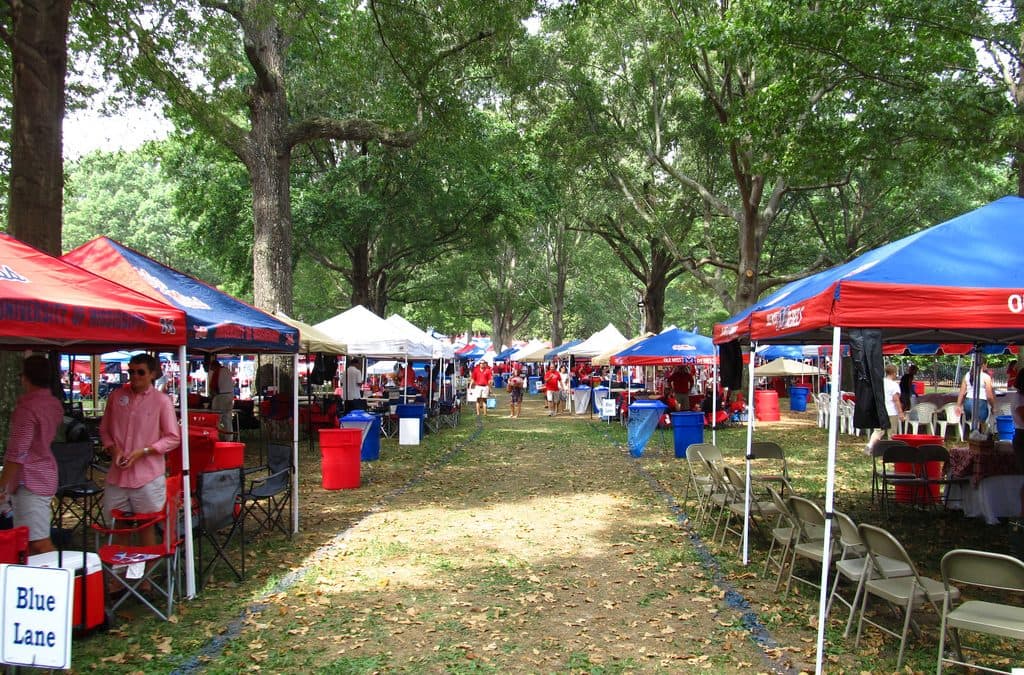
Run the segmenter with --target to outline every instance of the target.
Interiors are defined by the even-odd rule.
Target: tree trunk
[[[12,21],[11,31],[5,37],[12,54],[13,76],[11,159],[8,217],[8,233],[53,255],[60,255],[63,193],[62,124],[65,111],[65,81],[67,69],[67,37],[71,0],[26,0],[11,3]]]
[[[246,42],[259,56],[263,71],[251,88],[249,101],[251,130],[248,136],[247,167],[249,171],[253,194],[254,233],[253,248],[254,302],[256,306],[270,312],[278,310],[291,314],[293,301],[292,230],[290,200],[290,177],[291,149],[287,144],[288,105],[283,85],[284,42],[275,23],[271,21],[266,25],[250,25],[246,31]]]

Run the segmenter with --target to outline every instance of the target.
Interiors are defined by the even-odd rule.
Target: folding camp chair
[[[198,510],[194,523],[196,533],[200,586],[204,585],[218,560],[223,560],[238,581],[244,580],[245,570],[244,521],[238,508],[241,500],[242,484],[242,470],[238,467],[197,474],[197,500]],[[237,565],[228,556],[228,550],[237,532],[239,541],[239,554]],[[212,549],[211,556],[207,560],[204,552],[206,546]]]
[[[90,441],[70,443],[51,443],[51,449],[57,462],[58,474],[58,486],[53,505],[53,523],[64,535],[69,520],[72,526],[67,533],[72,534],[75,529],[81,528],[82,550],[87,550],[87,533],[93,522],[103,521],[100,498],[104,490],[93,481],[91,474],[94,458],[94,444]],[[63,549],[67,539],[62,536],[60,543]]]
[[[173,612],[179,563],[179,551],[182,541],[179,531],[179,517],[182,501],[182,475],[174,474],[167,478],[165,507],[162,511],[145,514],[129,514],[116,510],[112,514],[112,521],[109,528],[93,523],[97,536],[107,536],[110,543],[115,535],[133,536],[148,528],[163,528],[163,541],[157,545],[149,546],[109,543],[99,546],[99,555],[104,571],[126,591],[112,603],[109,609],[112,614],[129,596],[137,599],[163,620],[168,620]],[[165,602],[165,611],[160,610],[142,591],[146,584]],[[164,574],[162,584],[159,578],[161,570]]]
[[[756,470],[753,477],[756,481],[777,483],[779,493],[785,497],[785,489],[789,485],[790,477],[788,471],[788,464],[782,447],[774,442],[759,441],[751,443],[750,453],[753,460],[757,460],[754,467]]]
[[[257,524],[254,533],[266,529],[271,531],[277,529],[290,538],[291,532],[286,516],[291,497],[292,449],[289,445],[267,443],[267,462],[265,466],[245,470],[246,475],[262,472],[267,475],[251,480],[241,496],[241,519],[252,516]]]

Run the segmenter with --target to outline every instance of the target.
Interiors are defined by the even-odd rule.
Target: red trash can
[[[360,429],[343,429],[325,428],[319,430],[322,456],[322,485],[324,489],[332,490],[356,488],[360,487],[360,459],[362,440],[362,433]]]

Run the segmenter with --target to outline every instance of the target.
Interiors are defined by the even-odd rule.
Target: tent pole
[[[716,432],[717,434],[717,407],[718,403],[717,394],[719,389],[718,382],[719,346],[715,344],[715,360],[713,366],[712,389],[712,445],[717,445]]]
[[[744,501],[745,505],[744,514],[744,523],[742,541],[742,563],[745,567],[749,561],[749,526],[750,504],[751,470],[751,452],[753,431],[754,409],[753,403],[754,399],[753,393],[754,381],[754,357],[757,347],[757,342],[753,341],[750,346],[750,358],[748,364],[748,416],[745,455],[745,492]]]
[[[179,407],[181,414],[181,436],[182,470],[184,509],[185,514],[192,514],[189,442],[188,396],[186,391],[185,395],[179,395]],[[196,585],[193,531],[191,526],[184,526],[186,599],[193,599],[196,594]],[[186,346],[182,345],[178,348],[179,370],[187,375],[187,367]]]
[[[835,471],[838,429],[838,412],[841,360],[841,332],[841,328],[837,326],[833,328],[832,355],[831,391],[834,395],[830,397],[830,421],[828,435],[827,474],[824,509],[825,526],[819,597],[815,674],[823,673],[823,666],[825,631],[825,614],[829,589],[828,578],[829,572],[832,529],[834,512]]]
[[[293,447],[292,492],[292,531],[294,535],[299,529],[299,487],[298,483],[299,451],[298,399],[299,383],[299,352],[294,352],[293,357],[293,389],[296,393],[293,397],[293,437],[292,441]]]

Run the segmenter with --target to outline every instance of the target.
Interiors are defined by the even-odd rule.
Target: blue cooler
[[[361,461],[373,461],[379,459],[380,451],[380,418],[363,410],[355,410],[339,419],[339,427],[345,429],[358,429],[362,432]]]
[[[423,433],[425,410],[425,404],[400,404],[396,406],[396,410],[399,420],[399,445],[419,445]]]
[[[674,447],[675,458],[685,458],[687,449],[691,444],[703,443],[704,414],[700,412],[674,412],[670,415],[673,429]]]

